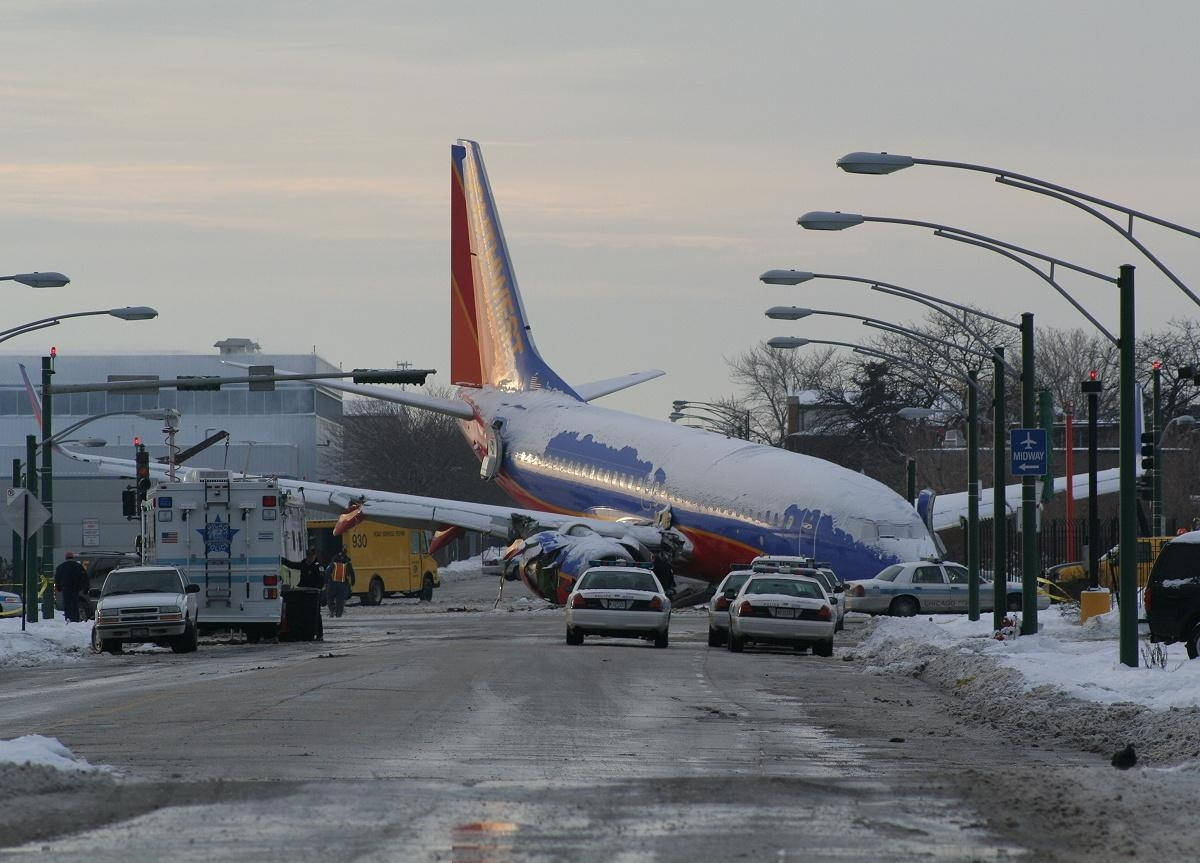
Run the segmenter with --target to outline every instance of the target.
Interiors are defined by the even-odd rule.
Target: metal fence
[[[1078,561],[1086,562],[1091,539],[1088,535],[1087,519],[1074,519],[1074,540],[1072,544],[1068,520],[1059,518],[1043,520],[1038,535],[1039,572],[1057,564]],[[1020,517],[1009,517],[1006,550],[1007,569],[1010,578],[1020,578],[1022,574],[1021,534],[1017,529]],[[1098,520],[1097,540],[1101,557],[1119,544],[1119,521],[1116,517]],[[990,521],[981,524],[980,563],[981,569],[990,572],[993,567],[993,538]],[[1171,518],[1166,520],[1166,535],[1173,536],[1178,528],[1177,519]]]

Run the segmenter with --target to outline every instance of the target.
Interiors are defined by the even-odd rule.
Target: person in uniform
[[[331,616],[339,618],[343,615],[345,603],[350,593],[350,586],[354,579],[353,564],[343,547],[334,556],[327,571],[328,591],[328,601]]]

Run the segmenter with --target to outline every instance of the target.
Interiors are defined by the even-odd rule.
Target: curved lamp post
[[[1120,554],[1120,660],[1124,664],[1135,668],[1138,663],[1136,593],[1137,587],[1136,559],[1131,550],[1136,547],[1135,447],[1133,423],[1134,405],[1134,269],[1132,265],[1123,265],[1117,282],[1120,292],[1120,493],[1120,548],[1127,553]],[[1199,231],[1126,206],[1035,177],[980,164],[921,158],[898,154],[855,152],[838,159],[838,166],[851,173],[886,174],[918,164],[955,168],[991,174],[999,183],[1054,198],[1081,209],[1119,233],[1195,303],[1200,304],[1200,299],[1143,244],[1133,234],[1136,218],[1200,239]],[[1127,221],[1124,227],[1089,203],[1122,213]]]
[[[721,434],[728,434],[728,426],[733,426],[739,431],[735,436],[750,441],[750,410],[744,411],[725,405],[700,401],[682,400],[673,400],[672,405],[673,411],[669,418],[673,422],[685,418],[707,423],[711,425],[714,417],[727,424],[725,428],[720,429]],[[699,411],[712,416],[697,416],[684,413],[688,410]]]
[[[798,224],[809,230],[841,230],[868,222],[899,224],[933,229],[935,235],[971,244],[1001,254],[1025,266],[1045,280],[1106,335],[1121,347],[1122,365],[1122,454],[1126,449],[1126,440],[1133,437],[1133,267],[1122,266],[1120,277],[1115,278],[1064,260],[960,228],[928,221],[825,211],[812,211],[797,218]],[[1054,280],[1054,267],[1063,267],[1118,285],[1121,298],[1121,333],[1128,338],[1116,339]],[[1025,475],[1022,480],[1022,634],[1035,634],[1038,630],[1038,612],[1036,600],[1038,564],[1036,503],[1036,479]],[[1034,375],[1034,326],[1032,312],[1021,315],[1022,357],[1022,426],[1030,428],[1035,426]],[[1123,454],[1121,464],[1122,488],[1130,484],[1130,492],[1122,491],[1122,524],[1125,518],[1125,496],[1129,496],[1129,530],[1137,532],[1133,522],[1136,504],[1132,489],[1135,473],[1131,442],[1128,460]],[[1130,589],[1122,582],[1121,601],[1129,592],[1131,606],[1136,605],[1136,571],[1132,570]],[[1129,625],[1132,630],[1129,651],[1136,665],[1136,612],[1134,608]],[[1017,256],[1013,252],[1046,262],[1051,266],[1048,275]],[[1126,661],[1125,626],[1122,622],[1122,662]],[[1126,363],[1128,367],[1128,394],[1125,387]]]
[[[979,432],[978,399],[981,392],[976,369],[965,370],[954,367],[951,373],[968,385],[968,501],[967,528],[968,588],[968,612],[971,620],[979,620],[980,551],[979,520],[980,483],[979,478]],[[768,346],[778,349],[795,348],[814,343],[848,347],[859,353],[876,356],[908,368],[939,376],[941,372],[927,365],[903,359],[892,354],[852,343],[781,336],[768,340]],[[996,348],[993,354],[971,351],[993,360],[998,380],[1002,381],[1005,364],[1002,349]],[[994,606],[1004,594],[1007,577],[1001,567],[994,571]],[[791,316],[793,308],[775,306],[766,316],[778,319],[795,319],[804,315]],[[888,327],[894,332],[921,343],[937,341],[911,330]],[[1003,521],[996,515],[1004,510],[1003,483],[995,482],[1000,491],[992,505],[999,508],[993,512],[994,523]],[[996,401],[1003,406],[1003,385],[997,387]],[[836,315],[857,318],[862,316],[831,312]],[[827,314],[803,309],[794,309],[799,312]],[[1005,606],[1002,601],[999,606],[1001,615]],[[1003,434],[1001,419],[997,424]]]
[[[53,500],[52,445],[45,445],[54,439],[52,432],[52,403],[49,388],[50,377],[53,373],[49,357],[42,357],[42,395],[41,498],[44,505],[51,514],[42,536],[43,574],[52,578],[54,545],[53,532]],[[158,317],[158,312],[149,306],[129,306],[124,307],[62,314],[26,323],[0,332],[0,342],[34,331],[57,325],[63,320],[80,317],[106,315],[129,321],[149,320]],[[33,595],[35,575],[33,561],[34,539],[26,539],[26,595]],[[26,602],[26,616],[30,622],[37,622],[37,604]],[[27,469],[27,487],[33,490],[33,469]],[[52,598],[45,607],[47,618],[53,615]]]

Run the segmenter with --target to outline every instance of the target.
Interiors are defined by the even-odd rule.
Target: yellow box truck
[[[440,585],[437,562],[428,554],[429,534],[425,531],[363,520],[338,538],[333,535],[335,520],[308,521],[308,546],[317,550],[318,559],[326,564],[338,550],[345,548],[353,564],[354,574],[351,591],[363,605],[379,605],[385,596],[403,595],[427,601],[432,599],[434,589]]]

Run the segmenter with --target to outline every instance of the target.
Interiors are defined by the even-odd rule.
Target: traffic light
[[[1141,465],[1144,471],[1150,471],[1155,469],[1155,434],[1151,431],[1145,431],[1141,433]]]
[[[1139,498],[1145,500],[1151,500],[1153,497],[1153,481],[1151,477],[1146,475],[1136,477],[1135,489]]]
[[[352,382],[357,383],[381,383],[404,384],[416,384],[423,385],[427,376],[432,372],[430,370],[416,369],[388,370],[353,369]]]
[[[138,443],[135,460],[137,484],[137,500],[139,504],[145,500],[151,485],[150,475],[149,454],[147,450]]]
[[[221,377],[217,375],[178,375],[176,379],[175,390],[180,391],[214,391],[219,390]]]
[[[132,486],[127,486],[122,492],[122,508],[123,516],[128,520],[135,520],[138,516],[138,491]]]

